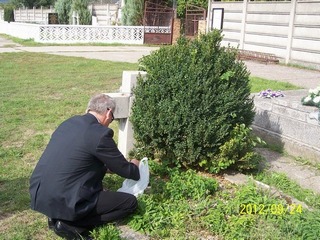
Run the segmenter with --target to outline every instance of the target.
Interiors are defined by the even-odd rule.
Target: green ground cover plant
[[[53,232],[48,230],[45,216],[30,210],[30,202],[28,190],[30,174],[48,141],[53,130],[65,119],[75,114],[82,114],[91,95],[100,92],[116,92],[121,85],[122,70],[137,70],[138,64],[117,63],[79,58],[30,53],[1,53],[0,58],[0,144],[0,240],[19,240],[36,239],[40,240],[59,239]],[[150,187],[139,200],[139,209],[137,213],[123,222],[132,228],[149,235],[151,239],[198,239],[202,237],[219,236],[219,239],[315,239],[319,222],[319,212],[305,212],[285,215],[277,214],[239,214],[241,204],[276,204],[280,206],[286,203],[258,190],[252,184],[237,187],[219,180],[219,176],[193,171],[181,171],[152,160],[149,161],[151,170]],[[111,224],[95,229],[92,234],[96,240],[121,239],[117,224]],[[105,180],[113,190],[120,187],[123,179],[113,175],[108,175]],[[117,135],[117,124],[113,123],[112,127]],[[255,86],[255,79],[250,82]]]

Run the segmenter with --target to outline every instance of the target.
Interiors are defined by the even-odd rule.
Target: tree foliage
[[[14,5],[16,8],[23,7],[31,8],[35,7],[37,8],[42,6],[45,7],[49,7],[54,5],[55,1],[56,0],[10,0],[10,3]]]
[[[79,14],[79,24],[82,25],[91,25],[92,20],[92,16],[91,13],[88,8],[89,0],[74,0],[72,1],[71,10],[71,14],[70,12],[71,16],[73,12],[75,12]]]
[[[122,18],[121,16],[122,25],[131,26],[138,26],[143,25],[144,4],[144,0],[125,0],[125,5],[122,9]]]
[[[184,18],[185,16],[187,5],[187,4],[192,5],[199,7],[201,7],[207,10],[208,6],[208,0],[177,0],[177,14],[178,18]]]
[[[57,0],[54,7],[55,8],[55,12],[58,13],[58,19],[60,24],[68,24],[70,23],[70,19],[71,5],[72,1],[68,0]]]
[[[74,12],[78,13],[79,17],[79,24],[82,25],[90,25],[92,20],[92,16],[90,11],[88,9],[89,0],[71,0],[73,1],[67,0],[57,0],[55,4],[55,10],[58,14],[59,23],[62,24],[72,24],[72,18],[73,12]]]

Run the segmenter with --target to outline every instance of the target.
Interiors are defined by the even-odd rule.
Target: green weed
[[[120,233],[119,229],[115,228],[117,227],[111,224],[108,224],[108,225],[94,229],[91,233],[90,235],[96,240],[104,240],[108,239],[117,240],[121,240]]]

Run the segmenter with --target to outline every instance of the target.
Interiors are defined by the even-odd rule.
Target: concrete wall
[[[214,9],[223,8],[224,13],[222,33],[224,34],[223,45],[227,46],[229,44],[240,49],[255,51],[274,54],[281,60],[286,63],[296,63],[320,69],[320,1],[305,1],[295,0],[284,2],[249,2],[245,0],[240,2],[220,2],[210,1],[208,9],[208,19],[207,30],[211,30],[215,20],[212,16]]]
[[[44,25],[25,23],[9,22],[0,21],[0,33],[23,39],[34,39],[34,41],[44,43],[56,43],[60,44],[77,43],[90,43],[94,42],[101,43],[111,43],[134,44],[143,44],[144,34],[144,26],[104,26],[70,25]]]
[[[103,26],[107,26],[116,25],[120,24],[120,9],[119,5],[115,4],[93,4],[88,7],[91,11],[92,12],[92,16],[96,18],[96,25]]]
[[[287,91],[284,98],[279,97],[271,99],[261,98],[256,95],[254,99],[256,115],[252,127],[257,134],[269,143],[280,146],[291,155],[298,156],[316,163],[320,163],[320,122],[316,119],[310,117],[310,113],[320,111],[316,107],[312,107],[301,105],[301,98],[308,95],[308,90],[296,90],[294,91]]]
[[[50,13],[54,13],[54,9],[52,8],[44,8],[42,7],[38,9],[35,8],[31,9],[24,8],[26,9],[20,9],[22,8],[16,9],[14,11],[14,16],[15,22],[29,23],[48,24],[48,14]]]

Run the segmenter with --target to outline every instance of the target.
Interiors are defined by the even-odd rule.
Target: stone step
[[[293,182],[297,183],[301,188],[310,190],[317,194],[320,194],[320,170],[317,169],[309,165],[305,165],[297,161],[293,158],[289,156],[283,156],[283,155],[265,148],[257,148],[256,151],[260,154],[266,159],[266,163],[264,167],[264,170],[272,172],[283,173]],[[252,177],[238,172],[230,174],[224,174],[224,179],[236,185],[247,184],[250,179],[253,180],[258,187],[269,192],[273,196],[283,199],[289,204],[300,204],[304,209],[313,210],[312,206],[308,206],[306,203],[302,202],[291,196],[282,192],[282,191],[263,183],[252,179]]]

